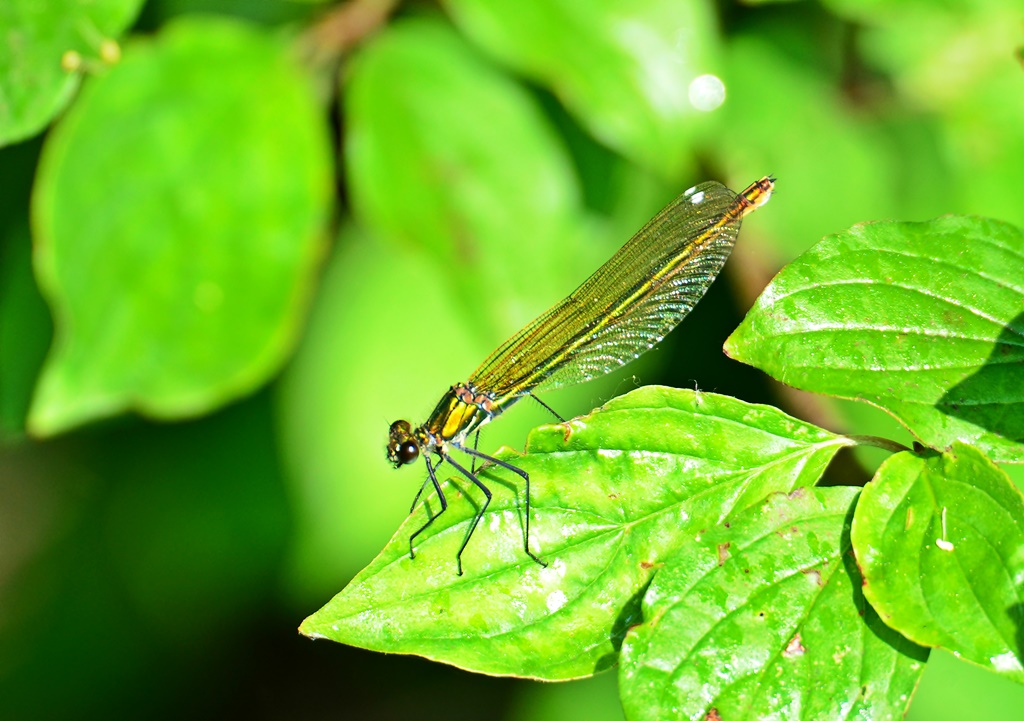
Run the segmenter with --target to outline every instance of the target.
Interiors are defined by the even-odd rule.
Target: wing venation
[[[521,330],[492,353],[472,376],[469,382],[501,399],[512,399],[542,387],[549,389],[572,385],[606,374],[646,352],[682,321],[707,290],[728,258],[739,232],[739,218],[725,218],[738,196],[723,185],[713,181],[696,186],[674,200],[631,238],[629,242],[568,297]]]

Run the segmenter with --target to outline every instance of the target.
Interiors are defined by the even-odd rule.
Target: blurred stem
[[[346,53],[381,26],[398,4],[399,0],[350,0],[331,9],[317,20],[305,33],[300,42],[300,46],[309,63],[315,68],[336,66]]]
[[[866,445],[876,447],[896,453],[901,452],[910,451],[911,449],[897,442],[881,437],[866,435],[849,434],[845,436],[859,445]]]

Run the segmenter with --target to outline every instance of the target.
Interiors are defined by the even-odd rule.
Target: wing
[[[576,384],[607,373],[638,357],[657,343],[690,312],[719,273],[735,243],[742,217],[751,203],[713,180],[691,188],[661,211],[573,293],[506,341],[478,368],[469,381],[478,388],[493,393],[498,400],[511,400],[539,387],[554,388]]]

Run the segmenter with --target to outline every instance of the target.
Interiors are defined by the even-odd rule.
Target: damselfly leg
[[[428,481],[432,484],[436,492],[441,505],[441,510],[434,514],[430,514],[428,507],[427,512],[429,517],[425,524],[412,534],[409,539],[410,555],[410,559],[415,558],[414,547],[414,539],[424,531],[443,513],[447,510],[448,506],[446,498],[442,489],[436,478],[435,468],[431,463],[429,458],[425,457],[429,478],[424,483],[415,497],[410,510],[410,514],[414,511],[417,503],[426,487]],[[438,463],[437,468],[443,463],[443,458]],[[461,560],[460,562],[460,576],[461,574]]]
[[[473,446],[474,450],[477,450],[479,441],[480,433],[480,429],[477,429],[474,434],[474,439]],[[470,472],[475,473],[476,471],[476,464],[477,458],[475,455],[472,460]]]
[[[427,521],[409,537],[410,551],[410,558],[415,558],[414,541],[422,533],[442,514],[448,509],[447,499],[436,477],[436,469],[444,459],[460,473],[468,479],[484,493],[485,501],[476,512],[469,529],[456,555],[458,575],[463,575],[462,555],[492,499],[492,492],[477,476],[475,472],[465,468],[447,454],[435,466],[426,459],[429,477],[421,487],[415,498],[410,513],[414,510],[428,484],[433,484],[442,508],[436,514],[430,515]],[[502,460],[464,446],[452,444],[452,447],[476,459],[498,465],[522,477],[524,481],[525,500],[524,551],[533,561],[547,568],[547,564],[529,549],[530,507],[530,478],[526,471]]]
[[[532,398],[549,412],[562,423],[566,422],[566,420],[538,397],[533,393],[531,392],[526,395]]]
[[[547,567],[547,563],[532,553],[529,547],[530,529],[530,477],[526,471],[505,461],[483,453],[475,449],[471,449],[453,444],[453,446],[466,453],[487,462],[493,463],[519,475],[524,481],[525,500],[524,551],[529,557],[542,566]],[[478,513],[471,529],[459,551],[460,556],[479,520],[483,513],[483,508]],[[466,475],[481,488],[485,488],[481,482],[472,474]],[[488,491],[488,503],[491,498]],[[450,457],[449,462],[455,465]],[[461,570],[461,559],[459,563]]]

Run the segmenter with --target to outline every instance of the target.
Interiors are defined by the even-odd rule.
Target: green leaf
[[[482,328],[519,327],[531,318],[515,300],[538,295],[555,299],[564,295],[566,270],[595,255],[585,250],[579,225],[580,191],[568,156],[532,97],[473,51],[461,38],[437,21],[417,20],[397,23],[378,35],[355,59],[344,90],[346,124],[346,168],[357,218],[382,238],[427,250],[476,322]]]
[[[36,274],[55,316],[56,338],[36,391],[29,422],[34,433],[51,434],[82,422],[133,408],[155,417],[170,418],[201,413],[253,390],[280,366],[293,344],[323,248],[322,233],[330,207],[330,146],[311,90],[282,43],[242,25],[207,19],[170,24],[156,39],[127,46],[122,64],[86,87],[78,103],[47,141],[33,197]]]
[[[1022,631],[1024,627],[1024,497],[1003,472],[974,447],[956,442],[950,452],[923,456],[900,452],[885,462],[865,489],[853,522],[852,538],[857,558],[865,577],[864,593],[886,623],[921,645],[946,648],[960,657],[1020,682],[1024,682]]]
[[[502,62],[548,86],[596,137],[638,163],[669,177],[677,177],[694,164],[692,138],[708,112],[696,109],[702,77],[717,73],[718,32],[711,4],[698,0],[615,0],[598,3],[578,3],[571,0],[524,0],[510,5],[482,0],[448,0],[447,5],[460,28]]]
[[[981,218],[948,216],[924,223],[882,222],[855,226],[846,232],[827,237],[776,276],[739,327],[725,343],[728,355],[757,367],[785,383],[801,389],[873,403],[893,414],[928,446],[945,447],[957,439],[973,442],[998,461],[1024,462],[1024,232],[1010,224]]]
[[[747,404],[725,396],[649,386],[619,398],[590,415],[557,426],[544,426],[532,432],[525,455],[505,450],[499,456],[531,474],[531,548],[549,563],[545,569],[526,557],[522,547],[522,492],[513,473],[488,471],[481,475],[495,495],[463,557],[465,576],[456,576],[455,554],[482,499],[464,478],[446,482],[449,509],[417,540],[415,560],[409,558],[409,537],[427,521],[422,503],[406,521],[382,553],[335,598],[301,625],[301,632],[379,651],[417,654],[478,672],[555,680],[586,676],[614,665],[617,649],[628,626],[638,620],[639,599],[660,561],[716,523],[733,508],[756,503],[767,494],[814,483],[837,450],[851,442],[764,406]],[[436,498],[427,501],[435,513],[439,508]]]
[[[40,131],[68,103],[79,83],[81,70],[69,71],[62,68],[62,59],[68,51],[90,61],[101,61],[104,41],[109,43],[131,24],[142,4],[141,0],[53,0],[43,3],[32,0],[4,0],[0,5],[0,92],[0,146],[19,141]],[[105,52],[116,52],[116,46],[111,46]]]
[[[869,718],[902,719],[928,653],[887,629],[865,604],[857,571],[849,556],[848,519],[859,490],[851,488],[803,489],[771,496],[764,503],[730,516],[729,520],[682,547],[658,573],[643,599],[643,623],[632,628],[623,643],[619,688],[628,717],[634,721],[661,719]]]

